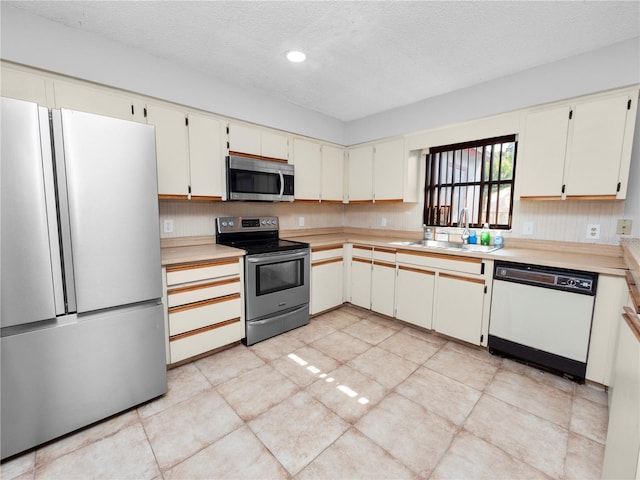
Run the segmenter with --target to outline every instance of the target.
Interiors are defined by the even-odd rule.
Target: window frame
[[[507,230],[511,229],[512,221],[518,145],[518,134],[510,134],[430,148],[426,156],[425,182],[423,212],[423,224],[431,226],[458,227],[459,211],[453,212],[451,207],[456,205],[454,199],[457,193],[458,204],[460,203],[461,189],[471,189],[473,195],[477,192],[477,199],[473,198],[474,207],[473,212],[467,214],[469,227],[481,228],[486,221],[490,228]],[[462,152],[475,149],[480,151],[481,164],[480,179],[470,181],[467,174],[467,181],[456,181],[456,154],[459,153],[460,165],[463,161]],[[513,142],[513,156],[511,178],[502,180],[500,174],[504,149],[500,147],[497,169],[497,179],[492,179],[495,166],[495,146]],[[497,223],[500,210],[497,206],[492,209],[492,193],[508,185],[511,190],[507,223]],[[442,181],[442,168],[446,179]],[[489,147],[491,156],[486,156]],[[486,206],[482,203],[486,195]],[[442,195],[448,197],[442,202]],[[469,164],[467,152],[467,168]],[[452,163],[449,169],[449,159]]]

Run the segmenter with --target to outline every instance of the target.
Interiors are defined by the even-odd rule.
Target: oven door
[[[310,255],[309,248],[298,250],[293,250],[247,255],[245,264],[246,272],[246,320],[249,321],[309,303]]]

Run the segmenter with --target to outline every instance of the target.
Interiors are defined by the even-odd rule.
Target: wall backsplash
[[[395,203],[339,205],[333,204],[294,203],[230,202],[160,201],[161,238],[209,235],[215,235],[215,218],[221,216],[278,215],[283,230],[348,226],[352,227],[412,231],[421,231],[422,221],[422,203]],[[624,217],[624,201],[521,201],[515,200],[512,232],[505,232],[505,237],[607,244],[618,244],[620,237],[615,233],[617,220]],[[587,240],[586,234],[588,224],[600,224],[600,240]],[[163,233],[164,219],[173,220],[173,233]],[[533,222],[533,235],[526,235],[522,232],[525,222]],[[305,225],[299,225],[301,216]]]
[[[233,216],[270,215],[279,217],[280,228],[284,230],[308,228],[339,227],[344,226],[344,206],[339,204],[302,203],[238,202],[169,201],[162,200],[159,205],[160,215],[161,238],[215,235],[215,218],[222,216]],[[169,233],[164,232],[164,220],[173,220],[173,232]],[[304,225],[299,225],[302,217]]]

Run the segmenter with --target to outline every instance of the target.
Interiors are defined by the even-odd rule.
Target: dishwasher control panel
[[[533,265],[502,262],[495,262],[494,280],[500,280],[537,286],[590,295],[595,295],[597,279],[597,273],[578,271]]]

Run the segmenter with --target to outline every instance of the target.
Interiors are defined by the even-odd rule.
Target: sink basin
[[[426,247],[424,248],[442,249],[455,251],[480,252],[485,253],[492,252],[502,247],[497,246],[474,244],[464,244],[459,242],[455,242],[432,240],[419,240],[421,241],[407,242],[408,245]]]

